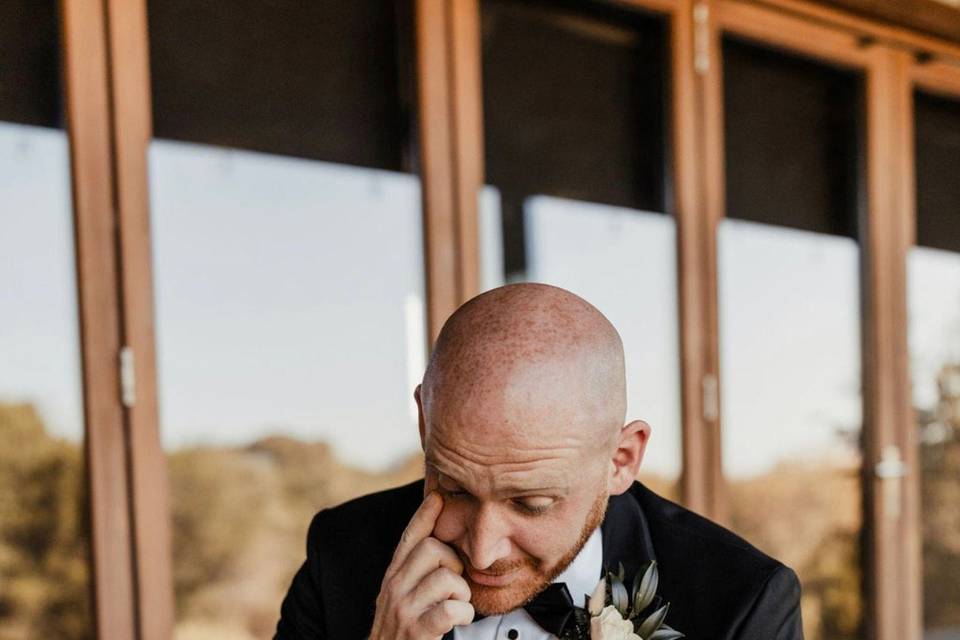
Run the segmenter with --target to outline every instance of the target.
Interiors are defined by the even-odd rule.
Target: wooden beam
[[[113,192],[105,18],[102,3],[97,0],[61,0],[67,129],[69,133],[79,301],[87,470],[90,501],[92,568],[96,632],[98,640],[129,640],[136,637],[135,604],[124,415],[119,393],[120,314]]]
[[[912,67],[911,74],[914,84],[923,91],[945,97],[956,99],[960,94],[960,64],[952,64],[939,61],[931,61],[916,64]]]
[[[909,72],[913,58],[905,51],[878,45],[870,50],[872,59],[867,78],[867,206],[862,226],[864,323],[863,380],[864,398],[863,465],[865,548],[866,617],[867,637],[883,640],[898,638],[919,639],[922,635],[920,616],[919,533],[915,427],[910,389],[907,326],[906,255],[912,240],[913,219],[912,118]],[[906,463],[906,476],[900,477],[896,461]]]
[[[928,35],[911,29],[864,17],[838,7],[844,0],[839,0],[835,3],[817,2],[810,0],[751,0],[756,4],[815,23],[834,28],[844,29],[858,37],[882,41],[892,46],[943,57],[960,60],[960,41]]]
[[[123,340],[133,357],[134,401],[126,410],[130,470],[137,608],[140,640],[169,640],[174,624],[171,531],[166,459],[160,443],[157,403],[153,294],[151,261],[147,153],[151,135],[151,111],[146,12],[145,0],[107,0],[110,86],[114,172],[118,226]]]
[[[746,0],[722,0],[718,5],[718,21],[722,31],[760,42],[766,45],[820,60],[829,64],[863,68],[869,63],[869,57],[861,39],[849,32],[828,27],[778,11],[759,6]]]

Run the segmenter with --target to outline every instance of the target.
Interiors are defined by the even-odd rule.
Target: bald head
[[[601,435],[614,436],[624,420],[626,404],[623,345],[617,330],[595,307],[567,290],[543,284],[524,283],[504,286],[479,295],[460,307],[447,321],[441,331],[424,377],[421,394],[427,427],[450,428],[453,424],[432,425],[431,415],[459,416],[452,421],[464,427],[503,430],[506,437],[517,430],[576,429],[579,436],[595,439]]]

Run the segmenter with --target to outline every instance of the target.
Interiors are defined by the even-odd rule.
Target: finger
[[[412,597],[414,610],[425,611],[435,605],[446,600],[457,600],[468,603],[472,594],[466,581],[458,574],[442,566],[430,574],[419,583],[413,593]]]
[[[431,492],[426,497],[413,516],[402,534],[387,573],[389,573],[402,565],[413,548],[425,538],[429,536],[433,530],[436,521],[442,509],[442,499],[437,492]]]
[[[429,634],[440,635],[445,634],[457,625],[466,625],[472,623],[474,616],[474,608],[470,603],[457,600],[446,600],[432,607],[420,617],[420,624]]]
[[[427,537],[419,542],[413,550],[409,553],[405,562],[395,573],[394,578],[401,592],[406,593],[414,590],[417,584],[430,574],[440,568],[445,568],[456,574],[462,574],[464,567],[462,562],[452,548],[433,537]]]

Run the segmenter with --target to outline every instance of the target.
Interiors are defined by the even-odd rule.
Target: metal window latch
[[[717,376],[713,374],[705,374],[702,379],[702,385],[703,419],[707,422],[715,422],[719,416],[719,408],[718,383]]]
[[[119,356],[119,368],[121,403],[128,408],[132,408],[135,403],[135,379],[134,356],[133,350],[128,346],[124,346],[120,349]]]
[[[888,445],[883,448],[880,461],[876,464],[874,470],[876,477],[882,480],[882,490],[886,516],[890,519],[898,519],[901,513],[901,479],[907,475],[907,466],[903,461],[900,449],[895,445]]]
[[[695,25],[694,38],[694,69],[699,74],[705,74],[709,71],[710,59],[709,6],[703,2],[698,2],[693,9],[693,17]]]

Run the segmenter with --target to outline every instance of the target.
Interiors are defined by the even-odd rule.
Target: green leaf
[[[649,640],[676,640],[685,637],[684,634],[672,629],[666,628],[661,628],[655,632],[650,636]]]
[[[659,609],[646,618],[637,631],[637,634],[642,638],[647,638],[653,634],[661,625],[665,620],[669,607],[669,603]]]
[[[618,571],[617,576],[621,582],[622,584],[625,579],[625,570],[623,565],[622,562],[618,562]]]
[[[656,561],[652,561],[644,573],[637,592],[634,597],[634,610],[639,613],[648,607],[655,597],[659,581],[659,572],[656,565]]]
[[[610,587],[612,602],[618,611],[625,616],[630,605],[629,597],[626,588],[621,580],[615,576],[611,576]]]

